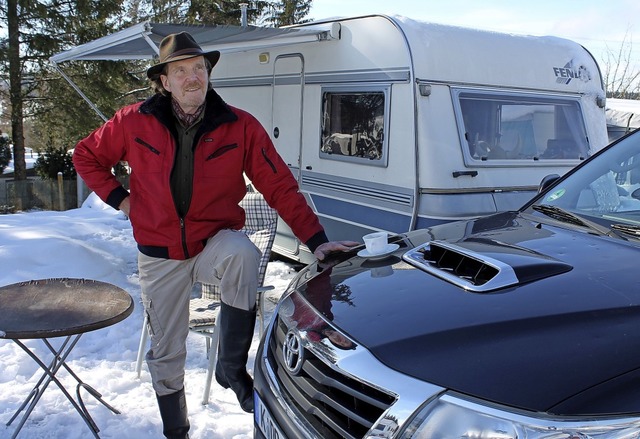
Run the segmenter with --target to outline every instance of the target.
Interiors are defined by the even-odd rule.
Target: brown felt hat
[[[199,56],[203,56],[209,60],[212,69],[218,61],[220,56],[220,51],[204,52],[189,33],[185,32],[175,33],[164,37],[160,44],[159,55],[159,62],[147,70],[147,76],[151,79],[156,79],[163,69],[166,64],[172,62],[191,58]]]

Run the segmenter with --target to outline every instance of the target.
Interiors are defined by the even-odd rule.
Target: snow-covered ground
[[[137,273],[137,253],[129,221],[120,213],[105,205],[92,194],[81,208],[62,212],[44,211],[0,216],[0,287],[25,280],[64,277],[94,279],[111,283],[127,290],[134,299],[135,309],[127,319],[113,326],[84,334],[68,359],[69,366],[87,383],[103,394],[104,399],[123,413],[118,415],[112,413],[89,395],[83,395],[83,399],[103,438],[130,438],[141,439],[162,437],[162,428],[155,397],[145,364],[141,378],[136,377],[135,364],[143,317]],[[188,351],[185,386],[190,417],[192,438],[225,439],[253,438],[253,416],[241,410],[232,391],[223,389],[213,382],[209,405],[201,405],[207,365],[204,336],[190,335],[188,339]],[[41,374],[37,365],[13,341],[0,339],[0,438],[11,438],[19,419],[9,426],[4,426],[26,397]],[[47,438],[68,439],[93,437],[88,427],[53,382],[46,391],[18,437],[34,439]],[[275,300],[284,290],[295,274],[291,265],[279,261],[269,263],[266,284],[276,286],[270,297]],[[40,355],[46,354],[46,347],[38,340],[29,340],[25,343]],[[257,329],[249,358],[249,373],[253,373],[252,367],[258,342]],[[58,376],[74,393],[75,382],[64,370]],[[273,309],[273,301],[268,300],[267,319]]]

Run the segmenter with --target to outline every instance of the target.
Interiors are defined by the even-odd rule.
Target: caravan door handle
[[[454,171],[452,172],[452,176],[455,178],[462,176],[467,176],[476,177],[478,174],[478,172],[474,170],[475,171]]]
[[[309,165],[304,168],[307,170],[312,170],[312,166]]]

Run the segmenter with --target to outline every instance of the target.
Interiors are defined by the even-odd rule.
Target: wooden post
[[[65,210],[64,197],[63,175],[63,173],[62,172],[58,172],[57,177],[58,182],[59,200],[59,210],[61,211]]]

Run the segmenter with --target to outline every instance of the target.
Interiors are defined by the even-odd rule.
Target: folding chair
[[[269,261],[277,227],[277,212],[266,203],[262,194],[256,192],[248,192],[240,203],[246,214],[245,226],[242,230],[262,253],[259,268],[258,290],[257,295],[257,315],[259,323],[259,333],[261,338],[264,328],[264,293],[274,288],[270,286],[263,286],[267,265]],[[219,333],[216,329],[216,322],[220,307],[220,292],[218,286],[203,284],[201,297],[190,300],[190,332],[207,337],[207,351],[209,362],[202,404],[208,403],[211,384],[216,364]],[[147,318],[145,314],[136,366],[136,373],[140,376],[143,359],[147,348],[148,333],[147,328]]]

